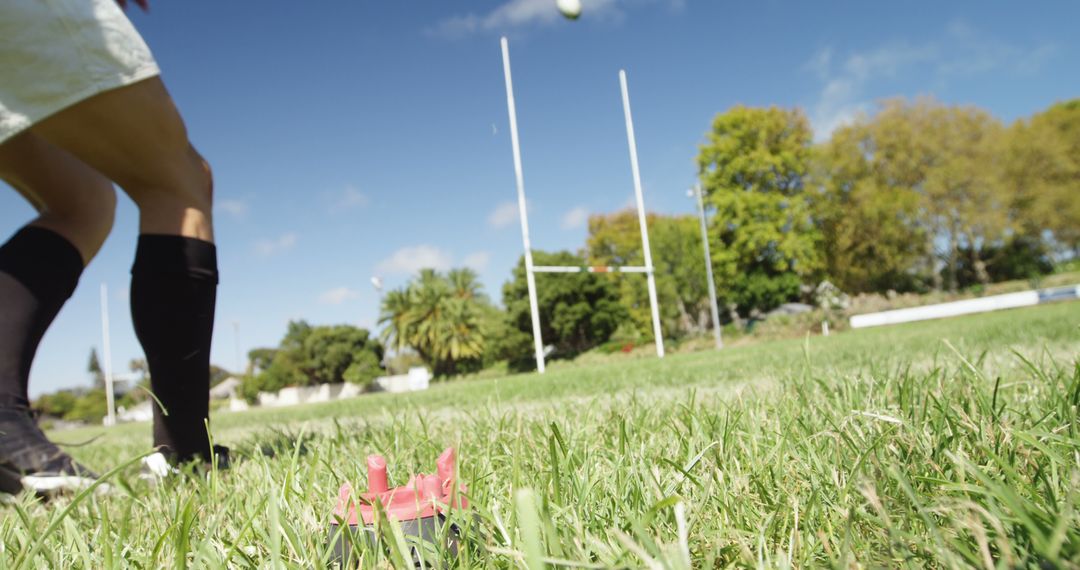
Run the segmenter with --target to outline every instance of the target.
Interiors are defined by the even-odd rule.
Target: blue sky
[[[521,249],[498,37],[510,37],[533,245],[539,249],[577,248],[584,242],[586,214],[616,210],[628,204],[633,196],[616,72],[627,69],[648,209],[665,212],[692,212],[685,190],[694,180],[693,157],[714,115],[736,104],[803,107],[820,138],[885,97],[932,95],[948,103],[978,104],[1008,122],[1080,94],[1079,5],[1072,3],[942,2],[725,2],[698,0],[583,0],[584,14],[576,23],[560,19],[551,0],[250,2],[152,0],[151,13],[130,12],[154,52],[197,145],[216,170],[216,222],[222,273],[212,361],[229,369],[252,347],[277,345],[289,319],[374,326],[378,299],[368,279],[377,274],[395,288],[419,267],[473,266],[496,300]],[[99,286],[108,283],[114,368],[121,372],[140,352],[129,322],[127,292],[138,214],[125,198],[113,233],[42,344],[32,375],[32,394],[90,382],[84,369],[91,346],[100,347]],[[0,193],[0,231],[10,233],[32,216],[32,210],[11,191]]]

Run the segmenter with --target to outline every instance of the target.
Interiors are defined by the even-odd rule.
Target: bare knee
[[[118,181],[121,186],[140,207],[157,207],[164,204],[178,204],[199,209],[209,208],[212,204],[212,176],[209,165],[197,151],[188,144],[181,148],[168,153],[172,156],[157,157],[156,164],[148,168],[137,177],[125,178]]]
[[[113,227],[117,198],[111,183],[104,179],[87,180],[66,192],[63,200],[48,200],[39,209],[39,216],[33,224],[48,228],[63,235],[79,249],[87,263],[93,258],[100,249]]]
[[[116,194],[111,180],[65,151],[32,132],[26,131],[0,145],[0,178],[6,181],[36,209],[39,215],[34,224],[57,232],[69,239],[80,251],[87,262],[96,254],[112,228],[116,204]]]
[[[140,208],[141,230],[145,233],[162,233],[180,235],[212,241],[213,174],[209,164],[190,144],[185,151],[179,154],[170,168],[160,170],[161,176],[156,180],[124,187],[127,192]]]

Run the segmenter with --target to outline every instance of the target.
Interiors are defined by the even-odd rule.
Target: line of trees
[[[862,116],[816,145],[807,117],[799,109],[736,107],[715,117],[696,158],[708,216],[713,268],[724,320],[740,324],[786,302],[809,299],[824,280],[851,294],[951,290],[1003,280],[1035,277],[1053,271],[1053,260],[1080,254],[1080,100],[1065,102],[1009,126],[977,107],[945,105],[931,98],[885,100],[873,116]],[[490,303],[468,270],[453,270],[445,277],[427,270],[402,289],[388,294],[382,307],[387,341],[400,350],[412,349],[440,375],[469,371],[504,360],[515,370],[532,367],[532,335],[523,260],[502,290],[502,311]],[[651,319],[646,286],[640,275],[536,274],[543,339],[555,357],[568,357],[611,342],[651,340]],[[671,337],[699,334],[711,325],[698,223],[694,216],[647,215],[664,333]],[[541,265],[641,265],[643,261],[636,212],[629,210],[590,217],[587,241],[579,252],[533,252]]]
[[[799,284],[827,278],[847,292],[946,290],[1046,272],[1052,254],[1075,255],[1078,249],[1080,170],[1080,100],[1058,104],[1028,120],[1007,127],[981,108],[945,105],[926,97],[914,101],[886,100],[878,112],[839,129],[824,143],[813,146],[808,122],[800,110],[736,108],[717,117],[698,159],[707,204],[712,208],[713,261],[720,283],[738,288],[740,282],[773,282],[771,289],[792,297]],[[769,305],[730,289],[718,295],[744,311]]]
[[[1053,259],[1080,256],[1080,100],[1065,102],[1008,126],[977,107],[946,105],[929,98],[885,100],[873,116],[862,116],[818,144],[801,109],[736,107],[715,117],[696,158],[708,218],[711,258],[723,320],[739,325],[789,301],[808,301],[826,280],[848,293],[915,292],[956,289],[1010,279],[1031,278],[1053,271]],[[533,341],[524,262],[520,260],[502,289],[500,308],[485,293],[470,269],[423,270],[402,288],[386,293],[381,308],[382,339],[371,338],[368,330],[347,326],[313,327],[302,321],[291,323],[278,349],[254,349],[243,389],[246,396],[283,387],[345,381],[368,385],[384,370],[383,345],[393,348],[399,360],[424,363],[439,377],[473,372],[505,362],[512,371],[533,368]],[[568,358],[589,350],[652,341],[652,327],[646,284],[639,274],[536,274],[542,337],[553,358]],[[700,231],[695,215],[647,214],[664,335],[670,338],[701,334],[711,326]],[[586,240],[579,251],[532,252],[540,265],[640,265],[644,263],[636,211],[627,210],[591,216]]]
[[[945,106],[929,98],[910,102],[895,100],[885,102],[878,114],[837,131],[828,142],[815,149],[813,186],[808,194],[823,237],[824,273],[847,291],[880,291],[886,289],[949,289],[1047,272],[1052,253],[1075,255],[1080,247],[1080,206],[1076,200],[1080,179],[1080,100],[1058,104],[1030,119],[1008,127],[979,108]]]

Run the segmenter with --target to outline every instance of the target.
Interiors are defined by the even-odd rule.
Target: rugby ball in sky
[[[556,0],[557,6],[562,15],[571,20],[575,20],[580,16],[582,9],[581,0]]]

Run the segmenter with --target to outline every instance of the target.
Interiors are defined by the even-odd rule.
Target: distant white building
[[[236,397],[239,391],[242,381],[235,377],[229,377],[211,388],[209,392],[210,399],[214,400],[223,399],[228,399]]]
[[[376,378],[375,383],[379,390],[392,393],[396,393],[425,390],[430,386],[431,374],[426,367],[412,367],[408,373],[403,375],[387,376]]]
[[[121,423],[134,422],[145,422],[153,420],[153,400],[149,399],[128,408],[122,406],[117,409],[117,422]],[[242,381],[234,377],[230,377],[210,389],[210,399],[226,399],[235,398]],[[135,377],[123,378],[119,383],[113,385],[119,387],[116,394],[119,396],[128,391],[135,385],[138,379]]]
[[[364,393],[364,388],[356,384],[338,383],[299,387],[288,387],[275,392],[259,392],[256,406],[264,407],[280,407],[310,403],[326,402],[358,396]],[[432,377],[430,371],[423,367],[413,367],[407,374],[379,377],[374,382],[376,391],[397,393],[424,390],[428,388]],[[251,406],[244,400],[235,396],[235,389],[229,403],[229,411],[245,411]]]
[[[142,379],[142,376],[133,373],[129,374],[114,373],[113,378],[113,391],[115,396],[118,397],[123,396],[135,388]]]
[[[153,417],[153,400],[151,399],[142,402],[130,408],[120,407],[117,411],[117,421],[122,423],[131,422],[140,422],[151,421]]]

